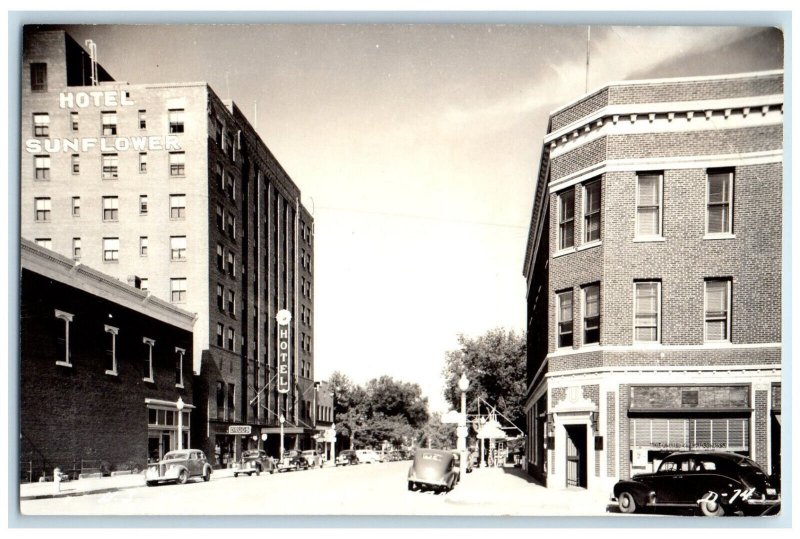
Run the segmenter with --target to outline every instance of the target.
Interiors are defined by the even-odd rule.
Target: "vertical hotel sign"
[[[279,393],[288,393],[290,386],[290,333],[289,324],[292,318],[291,313],[287,310],[283,309],[278,312],[276,316],[276,320],[278,324],[278,376],[277,389]]]

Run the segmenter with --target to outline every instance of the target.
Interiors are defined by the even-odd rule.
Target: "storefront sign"
[[[227,432],[228,434],[237,435],[249,435],[251,432],[251,426],[247,425],[232,425],[228,427]]]
[[[277,389],[279,393],[288,393],[290,386],[291,365],[290,360],[289,324],[292,317],[290,312],[284,309],[278,312],[276,318],[278,325],[278,374]]]

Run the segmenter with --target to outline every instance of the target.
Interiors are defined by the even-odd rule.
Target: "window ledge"
[[[187,262],[187,258],[170,258],[171,262]]]
[[[734,239],[736,238],[735,234],[724,233],[720,234],[707,234],[703,236],[703,240],[723,240]]]
[[[648,348],[658,348],[662,346],[662,344],[659,340],[659,342],[644,341],[645,342],[637,341],[633,341],[633,345],[636,346]]]
[[[591,343],[583,344],[583,345],[578,348],[580,349],[600,349],[601,347],[600,343],[598,342],[593,342],[595,343]]]
[[[118,264],[119,262],[119,260],[105,260],[102,262],[106,263],[111,264]]]
[[[118,376],[118,372],[115,370],[105,370],[105,374],[114,376]]]
[[[562,250],[555,252],[552,256],[553,259],[576,252],[575,246],[571,248]]]
[[[602,242],[601,240],[597,240],[592,242],[583,244],[578,247],[577,246],[577,251],[581,251],[587,249],[593,248],[595,247],[602,246]]]
[[[150,383],[154,383],[154,379],[152,378],[143,378],[143,381],[146,382]]]
[[[57,361],[55,362],[57,366],[60,366],[72,368],[73,366],[71,363],[62,361]]]
[[[652,237],[635,237],[633,240],[634,243],[657,242],[664,242],[666,241],[664,237],[662,236],[654,236]]]
[[[184,385],[182,384],[175,384],[175,387],[178,388],[183,389],[184,387]]]

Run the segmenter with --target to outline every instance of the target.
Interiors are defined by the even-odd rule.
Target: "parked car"
[[[242,453],[240,461],[236,465],[234,473],[234,477],[238,477],[239,474],[246,474],[250,476],[255,473],[258,477],[262,471],[267,471],[270,473],[275,473],[275,464],[273,460],[269,458],[264,450],[247,450]]]
[[[367,463],[365,464],[377,463],[381,461],[377,453],[373,450],[356,450],[356,454],[358,458],[359,463]]]
[[[359,460],[355,450],[344,450],[339,453],[336,458],[336,466],[342,466],[359,464]]]
[[[304,450],[301,455],[305,458],[308,465],[308,467],[314,468],[319,466],[320,468],[322,465],[322,456],[315,450]]]
[[[175,482],[179,484],[183,484],[193,477],[201,477],[205,481],[209,481],[212,472],[212,468],[201,450],[193,449],[187,449],[167,452],[161,461],[148,465],[145,478],[147,486],[152,486],[161,482]]]
[[[289,450],[284,452],[283,458],[276,463],[276,470],[279,472],[283,471],[307,469],[309,466],[307,461],[298,450]]]
[[[655,473],[636,474],[631,479],[619,481],[614,487],[613,495],[623,513],[632,513],[643,507],[680,507],[699,508],[703,515],[712,516],[735,513],[750,515],[762,514],[768,507],[781,503],[778,489],[770,483],[767,474],[752,460],[736,453],[720,452],[680,452],[671,454],[663,460]]]
[[[408,491],[431,489],[441,492],[452,490],[458,481],[458,470],[454,453],[448,450],[418,449],[415,454],[414,460],[408,472]]]

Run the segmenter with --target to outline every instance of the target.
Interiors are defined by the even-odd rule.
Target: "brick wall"
[[[769,469],[768,463],[769,459],[768,444],[768,436],[767,431],[770,418],[768,411],[768,404],[769,392],[765,390],[756,389],[754,393],[754,423],[755,439],[753,444],[755,450],[751,457],[765,470]]]
[[[550,177],[552,181],[582,170],[590,166],[601,162],[607,158],[607,151],[608,137],[604,136],[581,146],[552,159],[550,163]]]
[[[550,132],[556,131],[567,125],[583,117],[590,115],[608,105],[609,97],[609,88],[603,88],[603,89],[583,99],[577,103],[554,114],[551,118],[551,127]]]

